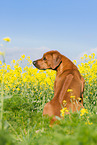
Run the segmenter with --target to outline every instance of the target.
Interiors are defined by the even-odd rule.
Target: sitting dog
[[[66,105],[64,106],[68,109],[66,110],[72,110],[72,112],[79,110],[78,111],[82,108],[83,108],[83,101],[84,83],[85,83],[84,79],[81,75],[78,69],[73,62],[63,55],[61,54],[57,51],[49,51],[44,54],[42,58],[35,61],[33,61],[34,66],[39,69],[42,70],[50,69],[55,70],[56,70],[56,78],[54,84],[54,98],[49,102],[45,104],[43,111],[43,115],[44,115],[48,114],[50,117],[53,116],[52,121],[53,123],[56,119],[55,115],[60,117],[60,111],[62,108],[64,99],[66,101]],[[74,102],[71,101],[71,98],[72,96],[75,97]],[[67,111],[66,113],[68,113]]]

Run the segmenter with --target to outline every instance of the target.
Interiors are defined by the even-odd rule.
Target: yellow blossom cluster
[[[3,83],[4,89],[4,93],[11,94],[15,93],[14,94],[18,93],[18,94],[22,93],[24,95],[28,95],[29,92],[33,94],[31,95],[37,98],[37,101],[41,96],[41,101],[43,101],[43,95],[46,100],[46,101],[43,102],[49,101],[53,96],[53,89],[56,72],[51,70],[45,70],[47,71],[39,70],[32,65],[32,61],[29,56],[25,57],[25,55],[22,55],[17,61],[13,59],[10,65],[2,64],[1,60],[0,63],[0,87]],[[97,97],[96,99],[97,81],[97,59],[95,59],[95,55],[94,53],[90,55],[89,56],[85,54],[81,59],[82,62],[78,66],[80,72],[85,79],[85,83],[84,100],[87,99],[88,101],[86,102],[91,103],[96,107],[96,103]],[[73,90],[71,89],[69,89],[66,91],[71,93],[71,97],[69,98],[73,99],[77,97],[73,95]],[[26,64],[24,68],[23,66],[25,65],[21,65],[26,61],[27,65]],[[87,105],[90,106],[87,108],[91,109],[95,107],[91,107],[91,105]],[[82,115],[84,114],[84,110],[83,109],[81,113]],[[66,104],[65,100],[62,104]],[[65,110],[63,109],[63,112],[66,111],[66,107]],[[84,104],[85,108],[86,107],[88,106]],[[61,112],[60,112],[63,114],[65,114]],[[67,106],[62,106],[65,107]],[[89,108],[90,107],[92,108]],[[95,109],[96,111],[96,108]]]
[[[85,115],[83,114],[88,114],[88,113],[87,109],[83,108],[82,108],[80,112],[81,112],[80,115],[81,116]]]
[[[15,61],[16,60],[12,60],[11,65],[7,65],[5,64],[1,65],[3,64],[1,62],[0,69],[0,83],[3,84],[1,83],[3,80],[4,86],[4,90],[9,93],[11,90],[12,94],[13,92],[17,92],[18,91],[23,92],[23,89],[25,92],[25,88],[28,89],[32,90],[32,88],[35,88],[38,92],[39,90],[37,89],[43,87],[45,89],[49,88],[53,90],[53,86],[55,77],[55,72],[53,71],[46,70],[45,72],[41,70],[37,70],[39,69],[33,67],[32,62],[32,61],[28,55],[25,59],[25,55],[22,55],[19,60]],[[20,64],[24,62],[24,60],[27,61],[27,65],[23,68]]]
[[[92,83],[93,83],[97,82],[97,59],[95,59],[95,55],[93,52],[92,54],[88,56],[86,53],[82,58],[81,56],[81,64],[78,65],[79,70],[82,75],[84,76],[86,82],[87,81],[91,87]]]
[[[71,99],[75,99],[75,96],[70,96]]]
[[[94,123],[90,122],[89,121],[87,118],[87,122],[84,123],[87,125],[92,125]]]
[[[68,113],[67,107],[65,107],[60,110],[62,118],[63,116],[64,118],[64,115],[67,111]]]
[[[45,88],[48,83],[49,87],[53,89],[53,84],[55,79],[55,75],[56,75],[55,71],[47,70],[45,72],[41,70],[39,70],[35,68],[33,68],[32,63],[32,61],[29,56],[25,58],[25,55],[22,55],[19,60],[15,61],[16,60],[12,60],[11,65],[2,64],[1,60],[0,63],[0,82],[2,81],[2,77],[4,73],[4,80],[5,88],[8,89],[8,88],[11,89],[11,87],[14,91],[16,87],[24,86],[25,82],[27,85],[28,83],[33,84],[36,86],[39,84],[41,87],[41,85],[45,85]],[[97,59],[94,59],[94,54],[92,54],[88,56],[86,55],[85,54],[83,58],[80,58],[86,62],[84,64],[84,62],[78,65],[79,69],[79,70],[84,77],[86,82],[88,79],[88,81],[90,84],[90,85],[96,81],[97,81]],[[25,60],[27,60],[27,64],[23,69],[19,64]],[[68,89],[67,92],[72,92],[72,89]],[[70,96],[73,97],[75,96]]]
[[[96,114],[97,106],[97,59],[95,58],[95,54],[93,53],[90,55],[85,54],[81,59],[81,64],[78,65],[79,70],[82,76],[84,77],[85,81],[84,96],[84,107],[89,109],[90,110],[94,111],[92,110],[94,110]]]
[[[8,37],[5,38],[3,38],[4,41],[9,42],[12,40]]]

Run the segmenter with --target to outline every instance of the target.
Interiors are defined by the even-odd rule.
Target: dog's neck
[[[75,69],[73,70],[77,69],[78,70],[76,66],[72,63],[72,61],[68,59],[68,58],[64,56],[63,58],[62,56],[62,63],[59,63],[61,64],[57,67],[56,72],[57,70],[57,75],[59,75],[66,71],[69,71]]]

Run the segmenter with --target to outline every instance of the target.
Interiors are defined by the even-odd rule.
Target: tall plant
[[[2,72],[2,76],[1,89],[1,93],[0,102],[1,100],[0,107],[0,129],[2,129],[3,131],[4,127],[4,121],[3,117],[4,111],[3,107],[4,101],[4,75],[5,61],[5,49],[3,53],[2,51],[1,54],[3,58]],[[8,37],[4,38],[3,40],[7,42],[7,43],[11,41],[12,40]]]

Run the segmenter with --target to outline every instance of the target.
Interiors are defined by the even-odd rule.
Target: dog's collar
[[[57,69],[60,65],[62,62],[62,60],[59,64],[54,70],[58,70]]]

